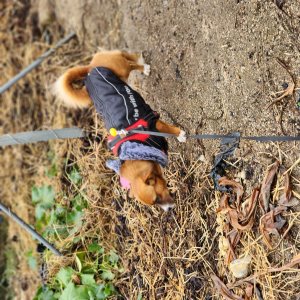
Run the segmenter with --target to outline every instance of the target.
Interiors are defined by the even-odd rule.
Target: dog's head
[[[164,179],[160,165],[157,163],[152,161],[134,160],[128,160],[123,163],[120,170],[120,175],[128,180],[130,184],[130,196],[134,197],[138,200],[145,204],[150,205],[156,204],[166,211],[170,210],[174,206],[174,202],[168,191],[167,186],[166,180]]]

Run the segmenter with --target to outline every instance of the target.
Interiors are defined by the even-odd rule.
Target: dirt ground
[[[285,99],[277,105],[269,106],[274,97],[274,93],[280,91],[287,84],[292,83],[292,79],[287,71],[279,64],[278,60],[285,62],[295,80],[299,75],[299,19],[300,9],[296,1],[165,1],[101,1],[97,4],[89,1],[77,1],[75,8],[72,1],[65,1],[63,5],[58,1],[53,1],[56,15],[63,28],[76,31],[82,43],[89,49],[103,48],[108,49],[116,48],[142,51],[152,69],[151,76],[138,81],[139,87],[151,105],[160,112],[165,120],[176,123],[190,133],[225,133],[238,131],[243,135],[299,135],[300,126],[299,111],[294,103],[297,97]],[[200,147],[191,142],[180,146],[182,152],[192,151],[197,155],[204,154],[207,160],[211,160],[218,144],[210,141],[204,141]],[[251,155],[260,151],[264,152],[265,145],[243,142],[241,146],[246,148]],[[68,14],[71,6],[72,14]]]
[[[30,95],[38,99],[37,103],[14,103],[22,107],[13,111],[3,109],[1,116],[1,133],[74,125],[88,127],[101,132],[101,125],[91,110],[82,112],[71,112],[55,102],[49,91],[49,87],[63,70],[71,65],[86,63],[97,48],[142,51],[146,61],[151,67],[151,73],[149,77],[133,73],[130,81],[164,120],[175,123],[189,133],[228,133],[237,131],[244,135],[300,135],[299,108],[295,105],[300,96],[298,91],[274,105],[270,105],[275,98],[274,93],[297,81],[299,76],[300,34],[300,8],[298,0],[231,0],[147,1],[143,0],[117,1],[100,0],[32,1],[27,0],[18,5],[27,7],[23,11],[25,25],[32,29],[32,45],[40,47],[38,52],[42,52],[47,30],[55,40],[72,30],[76,32],[78,39],[39,69],[43,74],[34,73],[30,82],[38,84],[38,93]],[[103,180],[114,187],[114,193],[103,201],[92,189],[100,181],[93,172],[99,172],[91,156],[87,157],[80,153],[80,141],[47,146],[43,145],[3,150],[1,178],[5,177],[3,184],[9,185],[14,182],[10,190],[18,191],[17,183],[27,176],[32,176],[22,186],[22,195],[30,193],[29,183],[42,174],[41,166],[46,162],[45,151],[50,147],[63,157],[67,148],[74,154],[87,178],[86,182],[92,184],[89,196],[99,203],[99,214],[108,224],[103,231],[112,234],[108,242],[113,244],[122,258],[126,272],[118,279],[117,286],[125,299],[137,299],[139,294],[145,299],[222,299],[213,287],[209,274],[213,273],[225,278],[226,273],[218,255],[218,234],[216,230],[216,213],[219,196],[214,193],[212,183],[208,175],[219,146],[219,141],[189,141],[184,145],[172,140],[170,144],[170,165],[166,173],[176,200],[176,208],[171,215],[164,214],[158,209],[144,207],[128,199],[117,186],[117,179],[102,166]],[[287,169],[299,158],[299,143],[262,143],[242,141],[235,157],[237,162],[234,168],[234,176],[244,170],[248,175],[243,181],[247,194],[262,181],[267,166],[278,158]],[[265,299],[300,299],[300,290],[291,283],[300,276],[296,274],[290,281],[282,275],[274,279],[261,278],[259,282]],[[292,238],[283,245],[291,249],[287,255],[279,255],[276,260],[268,251],[263,265],[255,264],[256,270],[274,263],[278,264],[289,259],[300,250],[300,242],[297,232],[300,222],[297,214]],[[1,84],[17,72],[19,67],[33,60],[35,53],[20,52],[15,48],[17,59],[10,59],[11,70],[1,80]],[[295,191],[299,193],[300,172],[298,164],[293,171],[293,184]],[[18,91],[12,89],[1,101],[6,108],[11,98],[18,96]],[[21,209],[30,205],[19,197],[16,209]],[[249,234],[246,239],[249,244],[259,237]],[[1,196],[9,202],[9,191],[3,191]],[[29,286],[35,286],[39,279],[36,274]],[[255,256],[256,251],[247,247],[248,252]],[[30,299],[25,288],[23,299]],[[19,250],[31,248],[25,243]],[[26,171],[15,171],[19,168],[29,167]],[[16,233],[16,229],[11,229],[11,239]],[[25,54],[26,59],[21,62],[20,57]],[[24,218],[32,220],[29,213]],[[284,287],[280,286],[280,281],[285,283]]]

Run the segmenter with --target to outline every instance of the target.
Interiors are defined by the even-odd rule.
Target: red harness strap
[[[118,151],[120,147],[124,142],[133,140],[135,141],[146,142],[146,140],[151,136],[148,134],[141,134],[135,133],[137,134],[132,134],[120,139],[120,136],[114,137],[110,135],[108,137],[108,143],[109,147],[116,156],[118,156]],[[140,119],[132,125],[126,128],[127,131],[134,129],[138,128],[136,127],[141,127],[148,128],[148,122],[142,119]],[[110,146],[110,142],[111,143],[118,138],[120,140],[112,146]]]

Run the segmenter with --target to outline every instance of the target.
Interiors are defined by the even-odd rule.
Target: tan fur
[[[85,88],[76,89],[72,86],[74,82],[83,80],[92,69],[99,66],[108,68],[115,73],[118,77],[124,81],[127,81],[131,71],[136,69],[137,70],[144,71],[144,66],[137,63],[140,57],[138,54],[131,54],[117,50],[113,51],[108,51],[97,53],[93,58],[90,64],[86,66],[80,66],[74,67],[66,71],[56,82],[53,87],[53,92],[59,100],[62,100],[68,107],[82,108],[87,107],[91,104],[91,100]]]
[[[91,70],[96,67],[105,67],[111,70],[121,79],[126,82],[132,70],[138,70],[142,72],[149,73],[151,67],[147,66],[147,72],[145,72],[145,65],[142,64],[141,55],[134,53],[129,53],[116,50],[117,51],[106,51],[98,53],[94,56],[90,64],[86,66],[80,66],[69,69],[58,79],[54,86],[54,93],[69,106],[79,108],[90,106],[91,101],[85,88],[75,89],[73,83],[84,79]],[[130,183],[132,196],[147,205],[159,204],[163,207],[172,207],[173,201],[168,191],[166,182],[162,174],[161,168],[158,163],[150,161],[126,161],[122,164],[120,172],[122,176],[126,178]],[[157,129],[162,132],[175,134],[179,136],[183,133],[180,128],[170,125],[158,120],[156,124]]]
[[[53,87],[53,91],[57,98],[63,101],[67,106],[77,108],[83,108],[87,107],[91,104],[91,100],[85,88],[79,89],[74,89],[72,83],[77,80],[83,79],[87,75],[89,71],[89,66],[79,66],[70,69],[61,76],[56,82]]]
[[[131,184],[131,192],[133,196],[143,203],[149,205],[157,204],[161,205],[174,202],[169,193],[166,182],[164,178],[159,164],[151,161],[141,161],[133,160],[131,161],[125,161],[121,167],[120,172],[121,176],[125,177]]]

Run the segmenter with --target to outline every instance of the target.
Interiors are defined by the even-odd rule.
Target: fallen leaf
[[[259,198],[259,202],[262,209],[264,213],[267,213],[269,210],[269,203],[271,190],[271,186],[273,182],[275,176],[278,170],[279,165],[279,161],[276,161],[270,168],[264,178],[263,181]]]
[[[222,201],[220,209],[224,212],[224,211],[227,212],[229,219],[229,221],[233,228],[243,231],[251,229],[253,225],[253,218],[249,220],[250,221],[246,224],[243,224],[245,225],[239,223],[239,214],[236,208],[234,208],[230,207],[229,202],[229,197],[222,197],[221,199]]]
[[[226,265],[229,265],[232,260],[236,258],[235,253],[235,249],[240,240],[241,235],[239,231],[236,229],[234,229],[230,231],[227,236],[228,246],[229,246],[228,249],[227,256],[225,262]]]
[[[240,224],[238,220],[239,219],[237,210],[235,209],[230,208],[228,212],[230,220],[230,224],[231,224],[233,228],[243,231],[246,231],[251,229],[253,225],[254,221],[254,218],[250,219],[248,223],[244,225]]]
[[[254,286],[250,283],[247,283],[247,285],[245,291],[245,300],[251,300],[251,299],[253,295],[254,290]]]
[[[212,274],[211,277],[214,283],[217,290],[225,299],[230,300],[244,300],[243,298],[231,292],[227,287],[216,275]]]
[[[268,106],[269,107],[274,104],[278,102],[284,98],[288,96],[290,96],[294,94],[295,88],[295,83],[293,82],[291,82],[286,89],[278,92],[275,94],[280,94],[280,96],[279,96],[272,101]]]
[[[261,191],[257,188],[255,188],[252,193],[251,197],[242,203],[242,207],[241,212],[244,218],[243,218],[241,222],[244,224],[248,222],[250,218],[254,217],[254,214],[257,202],[260,192]]]
[[[285,223],[280,220],[279,222],[276,222],[275,217],[276,216],[287,209],[286,207],[282,206],[278,206],[269,212],[265,214],[260,218],[260,222],[259,227],[261,233],[264,241],[270,250],[271,249],[272,249],[270,234],[274,234],[279,235],[278,231],[282,228]]]
[[[291,268],[298,264],[300,264],[300,253],[296,255],[295,255],[292,260],[288,263],[280,267],[276,268],[270,268],[269,267],[268,272],[281,272]]]
[[[284,98],[288,96],[294,96],[295,99],[295,93],[297,81],[297,78],[291,73],[290,68],[284,61],[278,58],[276,58],[276,60],[286,71],[290,77],[292,82],[288,84],[287,88],[283,90],[276,93],[274,94],[280,95],[271,102],[268,106],[268,108],[272,105],[276,103]],[[283,0],[276,0],[276,2],[280,3],[279,5],[276,5],[280,8],[281,6],[281,9],[285,1]],[[282,3],[283,3],[282,6],[281,4]]]
[[[235,207],[231,207],[229,204],[229,200],[230,198],[228,194],[223,195],[220,201],[220,206],[217,212],[226,212],[229,217],[229,221],[233,228],[243,231],[251,229],[253,225],[253,218],[247,216],[247,212],[244,211],[244,216],[241,210],[241,202],[243,194],[243,189],[242,185],[235,181],[229,179],[225,177],[221,177],[219,181],[219,186],[227,186],[231,187],[236,195]],[[250,210],[252,214],[254,210],[254,203],[250,203]],[[255,202],[255,196],[252,201]],[[241,222],[238,221],[241,220]]]
[[[243,186],[237,182],[233,180],[231,180],[226,177],[221,177],[219,180],[219,185],[223,186],[227,186],[231,187],[236,195],[236,207],[240,207],[241,200],[244,192]]]
[[[292,190],[290,182],[290,178],[288,173],[286,173],[284,179],[284,191],[280,198],[278,202],[279,204],[285,206],[290,207],[298,205],[299,203],[298,199],[294,198],[292,198]]]

